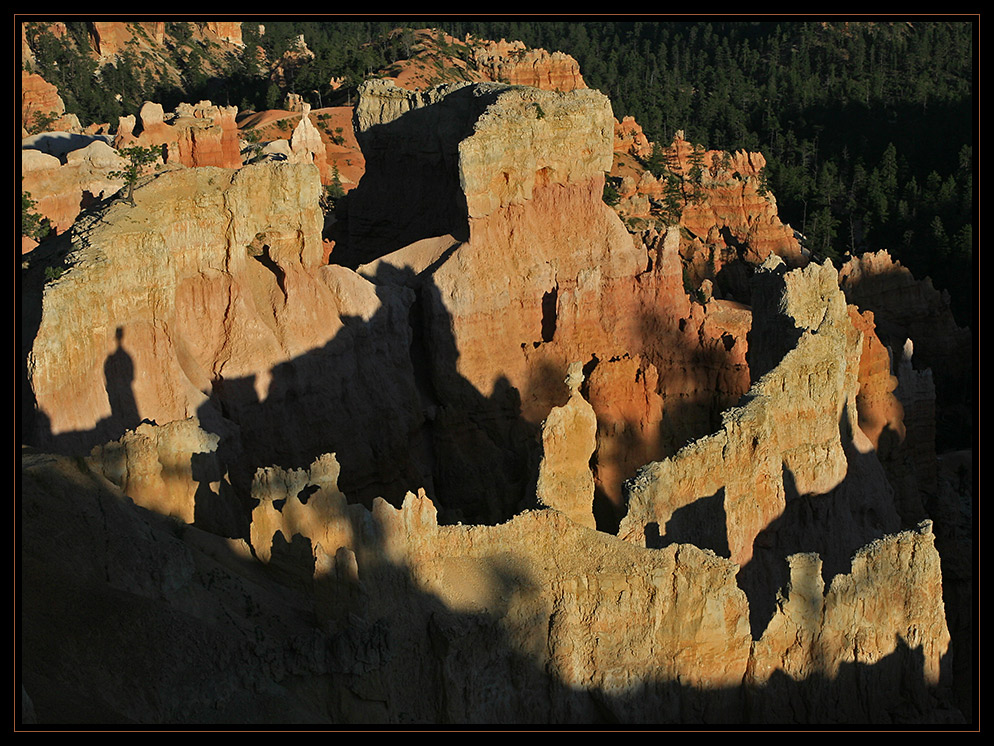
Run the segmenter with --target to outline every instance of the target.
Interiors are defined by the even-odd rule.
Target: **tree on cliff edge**
[[[122,169],[109,172],[108,176],[113,179],[123,179],[128,190],[124,199],[131,205],[135,205],[133,195],[134,187],[139,177],[145,172],[146,168],[161,158],[163,154],[163,145],[155,145],[149,147],[135,146],[121,149],[119,154],[128,160],[128,164]]]

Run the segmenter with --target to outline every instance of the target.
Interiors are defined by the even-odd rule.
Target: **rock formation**
[[[631,155],[644,159],[649,157],[652,152],[652,146],[633,116],[627,116],[615,125],[615,136],[614,151]]]
[[[29,536],[61,535],[56,547],[33,544],[24,557],[26,630],[24,644],[30,664],[24,683],[40,720],[84,702],[87,717],[105,722],[426,723],[637,723],[954,722],[955,714],[935,698],[947,636],[938,594],[938,561],[929,527],[881,539],[855,557],[851,574],[836,576],[828,592],[822,592],[817,556],[796,555],[775,620],[758,644],[750,638],[747,599],[735,582],[735,564],[687,543],[652,551],[577,525],[555,510],[527,512],[500,526],[440,526],[428,498],[409,494],[399,510],[378,499],[371,509],[346,504],[334,484],[334,459],[324,456],[305,472],[269,472],[256,478],[253,550],[268,562],[260,569],[242,540],[224,539],[132,506],[115,487],[61,458],[25,452],[25,532]],[[168,697],[145,697],[148,670],[169,670]],[[80,636],[80,630],[100,628],[100,636]]]
[[[135,145],[146,147],[160,145],[165,146],[165,161],[190,167],[211,166],[234,168],[241,166],[241,159],[236,121],[237,107],[216,107],[209,101],[201,101],[196,105],[182,104],[167,118],[161,105],[150,102],[143,104],[137,124],[133,117],[122,117],[113,145],[118,149]]]
[[[118,201],[106,212],[76,224],[68,272],[45,287],[40,320],[30,357],[29,376],[38,412],[35,441],[79,453],[116,438],[145,419],[163,423],[198,416],[205,429],[228,436],[225,458],[246,459],[240,471],[233,466],[232,480],[246,488],[259,458],[274,459],[268,443],[281,443],[283,466],[296,467],[311,463],[317,441],[335,442],[349,489],[384,494],[379,476],[394,480],[376,459],[410,461],[411,447],[403,431],[415,429],[420,415],[415,409],[404,326],[394,330],[395,319],[406,319],[408,296],[379,290],[344,268],[320,266],[322,251],[318,177],[314,166],[264,164],[233,171],[209,167],[165,172],[142,189],[134,208]],[[370,440],[355,435],[364,419]],[[385,420],[395,423],[386,431],[377,424]],[[376,396],[358,394],[367,385]]]
[[[380,79],[364,84],[354,118],[368,169],[340,205],[340,240],[326,265],[314,129],[306,113],[285,153],[305,161],[165,169],[137,186],[134,207],[117,200],[76,219],[63,274],[45,282],[25,319],[27,406],[22,449],[25,695],[39,724],[84,714],[103,722],[420,723],[948,723],[962,717],[948,702],[952,653],[937,542],[956,542],[957,531],[923,520],[921,495],[894,481],[911,449],[931,379],[910,367],[910,347],[894,363],[877,334],[883,313],[849,306],[833,265],[807,261],[760,191],[761,158],[740,152],[705,178],[716,205],[695,204],[678,224],[631,233],[602,198],[617,135],[609,100],[590,88],[561,91],[491,83],[410,90]],[[688,295],[683,270],[695,266],[680,228],[744,256],[749,306],[720,296],[722,277]],[[174,136],[160,109],[148,106],[138,138]],[[677,142],[674,167],[687,168],[693,153]]]
[[[301,119],[290,138],[291,162],[298,163],[313,163],[318,168],[322,183],[330,182],[330,169],[327,159],[326,147],[319,131],[310,121],[310,104],[303,103],[301,111]]]
[[[536,499],[539,505],[559,509],[579,525],[596,528],[593,512],[594,482],[590,467],[590,461],[596,449],[597,420],[593,408],[583,399],[580,389],[583,379],[582,364],[574,363],[569,366],[566,382],[569,392],[569,400],[562,406],[553,408],[542,426],[542,458],[539,468],[536,490]]]
[[[861,309],[873,311],[881,339],[899,358],[899,351],[904,351],[906,340],[911,340],[915,370],[931,369],[935,378],[935,391],[938,422],[926,415],[931,427],[938,427],[941,440],[952,445],[964,446],[961,422],[972,422],[973,408],[974,373],[970,362],[973,358],[973,341],[970,329],[958,326],[952,314],[948,298],[934,288],[929,277],[919,281],[904,267],[883,251],[850,258],[840,270],[840,283],[849,301]]]
[[[438,29],[398,29],[393,34],[402,37],[407,47],[407,58],[398,61],[385,71],[385,75],[401,87],[410,90],[426,90],[445,82],[499,82],[565,92],[586,87],[576,59],[562,52],[527,48],[522,41],[494,41],[477,39],[468,34],[464,39],[455,38]]]
[[[667,525],[682,510],[705,498],[715,503],[715,513],[726,525],[717,525],[716,547],[741,566],[751,560],[756,536],[784,513],[788,489],[799,495],[830,493],[847,476],[848,465],[842,440],[860,436],[855,405],[861,338],[852,325],[832,267],[816,265],[784,275],[782,261],[775,257],[764,264],[762,279],[769,287],[769,303],[755,308],[749,348],[750,368],[755,382],[746,397],[746,404],[723,412],[723,429],[689,445],[670,459],[645,467],[633,484],[620,534],[638,543],[669,542]],[[786,422],[804,422],[804,428],[786,427]]]
[[[71,226],[82,209],[99,200],[110,196],[119,190],[123,184],[122,180],[109,178],[108,174],[121,168],[124,162],[114,149],[99,139],[92,139],[84,146],[66,153],[64,163],[56,157],[31,148],[21,150],[22,176],[22,189],[38,197],[37,212],[47,217],[55,230],[61,234]]]
[[[148,38],[155,44],[160,45],[164,42],[165,22],[138,22],[133,25],[140,27],[140,31],[136,34],[131,22],[99,22],[95,21],[88,23],[93,46],[102,60],[113,59],[139,34]]]
[[[243,46],[241,22],[227,21],[225,22],[205,22],[205,28],[212,34],[225,41],[238,46]]]
[[[21,70],[21,91],[20,118],[22,130],[36,132],[41,122],[47,123],[46,129],[54,129],[55,120],[65,115],[65,105],[55,86],[50,84],[39,75]]]
[[[109,480],[137,504],[162,515],[170,516],[220,535],[235,536],[244,531],[224,466],[217,454],[219,437],[200,428],[195,418],[175,421],[159,426],[146,421],[117,441],[95,446],[86,461],[91,470]]]
[[[445,471],[458,483],[455,493],[479,493],[491,518],[511,514],[529,490],[528,475],[537,459],[528,437],[511,436],[520,427],[535,433],[552,408],[565,402],[560,383],[570,362],[581,361],[589,374],[588,398],[599,417],[598,487],[605,515],[620,511],[620,483],[640,465],[673,452],[689,438],[713,429],[719,411],[745,392],[744,341],[722,325],[730,316],[692,305],[684,292],[676,231],[635,240],[602,200],[604,172],[610,167],[614,127],[608,100],[588,88],[565,93],[492,85],[442,87],[416,94],[380,80],[366,85],[356,111],[357,129],[367,160],[367,174],[347,200],[348,245],[337,261],[363,263],[380,252],[434,236],[451,235],[460,243],[421,276],[434,372],[432,384],[447,407],[452,442],[471,441],[517,463],[519,476],[508,483],[507,469],[480,477],[478,488],[465,483],[470,469],[451,447],[436,447],[437,459],[456,459]],[[478,407],[476,391],[488,396],[490,417],[506,424],[489,433],[465,413]],[[610,412],[625,411],[626,422],[605,426]],[[436,479],[436,488],[445,492],[447,480]],[[390,221],[379,219],[390,204]]]
[[[478,69],[483,71],[486,80],[509,83],[513,85],[526,85],[546,90],[569,91],[586,87],[575,58],[558,51],[550,53],[543,49],[529,49],[520,41],[507,42],[503,39],[499,41],[489,41],[470,46],[472,58]]]

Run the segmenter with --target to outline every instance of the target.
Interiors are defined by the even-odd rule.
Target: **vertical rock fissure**
[[[557,320],[558,284],[555,284],[552,289],[544,294],[542,300],[542,309],[541,338],[543,343],[547,343],[552,342],[556,330]]]

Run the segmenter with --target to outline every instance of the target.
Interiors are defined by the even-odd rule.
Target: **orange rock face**
[[[517,437],[515,428],[534,433],[553,408],[565,404],[562,382],[570,363],[580,361],[587,375],[585,394],[598,417],[597,506],[603,520],[616,521],[622,504],[620,484],[644,462],[673,452],[689,438],[712,429],[721,409],[749,386],[743,332],[749,327],[692,305],[684,291],[677,232],[633,238],[602,199],[604,172],[610,163],[615,123],[603,96],[583,88],[569,94],[492,86],[458,90],[435,103],[411,109],[414,96],[381,81],[365,89],[356,117],[370,134],[360,133],[370,165],[364,178],[379,184],[392,164],[425,157],[426,148],[405,153],[404,145],[434,138],[410,129],[420,117],[431,133],[465,132],[470,125],[457,125],[460,116],[476,117],[471,135],[452,145],[439,138],[439,156],[407,171],[423,173],[435,191],[412,184],[395,196],[397,229],[406,225],[410,232],[396,238],[377,223],[359,223],[378,195],[366,196],[361,183],[348,207],[353,240],[364,245],[403,245],[431,235],[467,236],[421,283],[428,308],[435,390],[455,411],[484,406],[501,428],[485,435],[472,421],[452,422],[452,441],[482,439],[522,467],[520,484],[498,471],[470,487],[456,475],[472,474],[454,447],[437,447],[439,458],[452,458],[451,477],[460,494],[491,495],[493,516],[507,513],[524,494],[533,436]],[[452,202],[465,201],[469,225],[459,226],[457,209],[442,213],[443,185],[459,185]],[[429,209],[411,208],[424,195],[432,199],[438,222],[422,225]],[[445,172],[447,153],[458,151],[458,174]],[[383,161],[375,154],[389,142],[399,149]],[[462,100],[480,98],[478,114]]]
[[[779,255],[790,267],[802,266],[808,262],[792,230],[780,221],[772,194],[764,193],[761,174],[766,164],[763,154],[740,151],[733,154],[714,151],[695,150],[691,143],[678,137],[664,152],[672,165],[671,170],[684,178],[683,189],[687,198],[683,204],[680,224],[693,236],[681,248],[695,288],[703,278],[715,280],[725,264],[738,259],[739,249],[744,250],[743,260],[757,266],[771,254]]]
[[[161,105],[146,102],[139,115],[140,129],[136,128],[131,118],[122,118],[115,139],[115,147],[165,145],[165,161],[179,163],[187,167],[216,166],[227,168],[241,167],[241,157],[237,125],[235,121],[237,107],[218,107],[205,100],[196,105],[182,104],[166,123]]]
[[[110,57],[116,55],[132,37],[127,24],[122,22],[91,22],[90,26],[93,43],[100,57]]]
[[[904,412],[900,402],[894,394],[899,382],[893,374],[890,354],[876,335],[872,312],[868,311],[861,314],[855,307],[850,306],[850,318],[855,326],[863,335],[863,348],[861,353],[859,374],[860,388],[857,398],[857,408],[860,428],[878,453],[882,450],[898,447],[905,437]]]
[[[550,53],[542,49],[527,49],[521,41],[509,42],[501,41],[487,41],[471,47],[473,59],[486,75],[485,79],[517,85],[527,85],[546,90],[569,91],[586,87],[576,60],[569,55],[558,51]]]
[[[58,117],[65,113],[65,106],[55,86],[47,82],[39,75],[22,70],[21,75],[21,95],[20,114],[22,127],[30,131],[34,131],[40,118]]]
[[[211,33],[224,40],[233,44],[239,45],[243,44],[242,38],[241,23],[228,21],[229,22],[206,22],[205,26]]]
[[[641,158],[648,158],[652,152],[652,146],[644,134],[640,125],[635,121],[634,117],[627,116],[615,126],[615,133],[614,152],[619,153],[626,153]]]

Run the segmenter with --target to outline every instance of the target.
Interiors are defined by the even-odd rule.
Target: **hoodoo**
[[[37,207],[51,212],[52,235],[27,254],[22,272],[21,645],[22,720],[27,724],[231,725],[590,724],[958,724],[964,722],[961,651],[971,631],[962,607],[970,581],[962,507],[966,462],[937,458],[935,412],[953,421],[964,409],[955,389],[969,378],[969,333],[954,324],[946,298],[880,253],[837,262],[812,254],[778,214],[761,153],[709,151],[678,137],[655,149],[632,118],[616,121],[608,96],[586,85],[574,58],[509,43],[397,32],[392,42],[410,47],[405,63],[348,91],[347,105],[238,117],[236,107],[181,103],[170,116],[152,102],[110,135],[55,139],[69,154],[26,143],[21,162]],[[166,158],[137,179],[133,203],[113,197],[122,182],[104,176],[125,146],[165,145]],[[258,37],[247,25],[213,23],[191,28],[234,54]],[[304,76],[315,57],[301,39],[271,67],[274,82]],[[126,55],[133,29],[102,22],[92,29],[100,56]],[[424,85],[432,59],[446,49],[464,78]],[[238,141],[239,123],[258,134],[286,118],[282,143]],[[143,44],[160,45],[175,24],[143,24]],[[354,133],[338,134],[326,123],[354,107]],[[51,92],[31,79],[30,93],[55,112]],[[681,210],[666,215],[674,183],[683,191]],[[347,159],[356,171],[344,190],[337,165]],[[663,157],[671,176],[650,172],[655,156]]]

